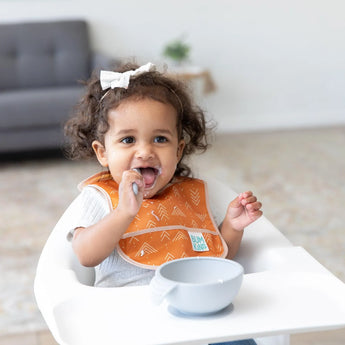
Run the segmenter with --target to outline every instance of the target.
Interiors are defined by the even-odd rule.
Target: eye
[[[122,143],[127,144],[131,144],[135,142],[135,138],[133,137],[126,137],[122,139],[121,142]]]
[[[166,137],[162,136],[158,136],[154,138],[154,142],[157,143],[164,143],[168,141],[168,139]]]

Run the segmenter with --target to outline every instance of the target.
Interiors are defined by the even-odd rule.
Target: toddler
[[[224,218],[216,223],[212,213],[212,205],[208,204],[206,185],[203,181],[191,177],[191,170],[185,162],[188,156],[198,151],[205,151],[208,147],[206,122],[203,111],[193,104],[184,84],[157,71],[154,65],[150,63],[140,67],[129,63],[116,72],[101,70],[100,77],[94,76],[88,81],[85,94],[77,107],[75,115],[66,124],[65,130],[70,142],[70,156],[75,159],[96,156],[103,170],[80,183],[81,192],[79,198],[82,205],[80,214],[76,216],[70,227],[69,237],[81,265],[95,267],[96,274],[95,286],[110,287],[148,284],[152,278],[156,267],[169,260],[190,256],[212,256],[234,258],[241,242],[244,228],[262,215],[261,204],[250,190],[240,194],[230,203]]]

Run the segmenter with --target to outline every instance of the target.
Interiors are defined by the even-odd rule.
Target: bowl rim
[[[220,261],[228,263],[233,266],[235,266],[240,269],[237,274],[236,274],[230,279],[224,281],[230,281],[244,275],[244,270],[243,266],[239,263],[233,260],[228,259],[219,257],[196,256],[192,257],[181,258],[169,261],[163,264],[158,267],[155,274],[159,276],[159,279],[162,279],[168,282],[173,283],[178,285],[191,286],[206,286],[219,285],[219,281],[210,282],[204,283],[195,283],[185,282],[174,280],[167,278],[161,274],[161,270],[167,266],[173,264],[177,262],[185,261],[202,260]]]

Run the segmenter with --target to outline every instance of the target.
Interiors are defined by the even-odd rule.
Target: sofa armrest
[[[95,52],[92,54],[91,63],[91,72],[99,73],[100,69],[112,70],[116,68],[121,64],[121,60],[119,59],[110,57],[100,53]]]

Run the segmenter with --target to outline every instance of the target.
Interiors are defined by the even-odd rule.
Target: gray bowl
[[[232,302],[239,291],[243,278],[243,267],[235,261],[220,258],[208,257],[195,257],[191,258],[185,258],[167,262],[159,267],[156,271],[155,275],[150,284],[151,297],[154,303],[160,304],[165,298],[172,307],[185,314],[191,314],[195,315],[215,313],[227,307]]]

